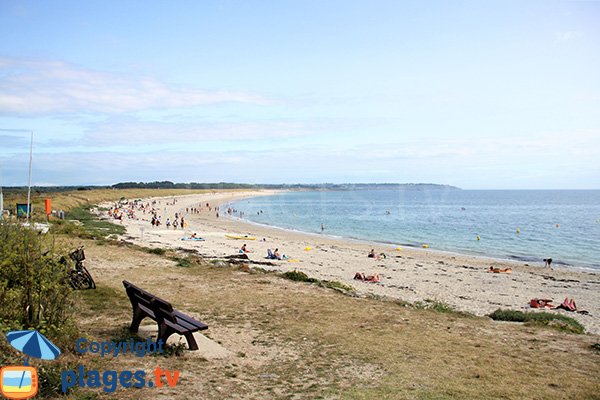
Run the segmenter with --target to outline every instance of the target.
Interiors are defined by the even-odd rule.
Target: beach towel
[[[180,239],[183,241],[204,241],[205,239],[198,237],[192,238],[194,237],[184,237]]]

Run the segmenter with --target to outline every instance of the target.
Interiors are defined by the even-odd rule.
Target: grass
[[[146,248],[145,251],[151,254],[160,255],[164,255],[167,251],[166,249],[160,248]]]
[[[66,216],[67,220],[58,220],[53,223],[52,228],[52,232],[66,235],[75,236],[88,239],[104,239],[123,234],[126,232],[125,227],[106,221],[101,220],[86,207],[76,207],[69,211]],[[71,220],[77,221],[77,223],[72,222]]]
[[[200,262],[193,268],[178,268],[176,262],[130,247],[89,247],[86,251],[97,261],[99,270],[104,265],[111,268],[97,278],[99,286],[114,288],[98,295],[112,298],[104,304],[88,290],[83,304],[95,310],[83,314],[80,322],[90,337],[107,340],[119,336],[119,328],[129,323],[131,316],[130,304],[122,289],[120,282],[123,278],[142,284],[143,288],[171,302],[175,308],[209,324],[207,335],[231,352],[231,356],[221,360],[207,360],[185,351],[183,357],[137,359],[128,356],[111,360],[109,368],[119,370],[135,367],[150,370],[156,367],[178,369],[184,378],[169,394],[169,398],[241,398],[309,399],[326,398],[351,399],[475,399],[488,398],[525,399],[596,398],[600,390],[600,353],[591,346],[598,343],[597,337],[586,335],[572,335],[531,326],[494,323],[486,318],[459,318],[445,304],[430,300],[417,307],[405,303],[339,295],[321,287],[303,272],[290,270],[284,281],[275,273],[243,273],[239,268],[215,268],[209,263]],[[151,398],[157,396],[156,390],[121,391],[119,398],[126,399]],[[561,371],[561,380],[540,367],[548,364]]]
[[[337,281],[333,281],[321,280],[314,278],[310,277],[303,272],[295,270],[280,274],[280,276],[286,279],[298,282],[302,282],[313,283],[321,287],[332,289],[339,291],[343,293],[349,292],[353,292],[354,288],[350,286]]]
[[[508,310],[498,309],[488,316],[494,320],[501,321],[522,322],[531,324],[547,326],[552,328],[571,333],[580,334],[585,333],[585,328],[576,320],[570,317],[560,314],[544,312],[525,312],[513,310]]]
[[[80,290],[75,292],[76,300],[80,303],[85,303],[85,307],[79,307],[81,308],[80,312],[87,316],[91,316],[100,311],[104,311],[109,309],[116,310],[122,310],[127,309],[129,301],[123,290],[118,290],[112,287],[98,284],[96,289],[88,290]]]
[[[31,194],[32,212],[32,219],[35,221],[45,221],[46,217],[44,213],[44,200],[49,197],[52,201],[52,206],[53,210],[57,210],[61,209],[67,212],[71,211],[77,208],[84,208],[92,205],[110,201],[116,202],[122,199],[162,197],[192,194],[211,193],[221,191],[216,189],[212,190],[170,189],[121,189],[117,190],[109,189],[95,189],[82,191],[74,190],[46,193],[36,191],[35,187]],[[5,206],[8,207],[17,203],[26,203],[27,195],[26,190],[5,190],[4,194]],[[227,189],[226,192],[242,191],[245,189]],[[52,222],[58,221],[53,218]]]
[[[308,277],[304,272],[303,272],[295,270],[291,271],[288,271],[284,273],[281,274],[282,277],[289,280],[301,282],[315,283],[320,281],[317,279]]]

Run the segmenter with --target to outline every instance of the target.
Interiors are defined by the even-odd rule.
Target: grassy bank
[[[100,291],[81,293],[81,328],[91,337],[102,339],[117,337],[130,322],[131,309],[121,284],[121,279],[127,279],[170,301],[178,308],[209,324],[208,336],[228,350],[232,356],[221,360],[202,360],[189,351],[160,363],[179,369],[185,378],[172,393],[172,398],[248,398],[305,399],[328,398],[355,399],[462,399],[505,398],[509,399],[570,398],[593,399],[600,393],[600,353],[592,346],[599,341],[596,336],[568,334],[544,327],[515,324],[499,324],[487,318],[478,318],[453,312],[438,304],[408,307],[404,304],[365,298],[355,298],[316,284],[303,276],[256,273],[238,266],[218,267],[206,262],[194,262],[182,268],[169,252],[158,254],[127,246],[95,246],[89,244],[90,269],[97,272]],[[110,363],[111,368],[122,369],[136,364],[152,369],[158,361],[123,357]],[[144,389],[139,391],[121,391],[118,398],[153,398],[157,391]]]
[[[40,220],[45,219],[44,212],[44,199],[49,198],[52,200],[52,207],[55,211],[61,209],[67,211],[77,208],[84,207],[108,201],[117,201],[122,198],[130,199],[156,197],[162,197],[219,192],[219,190],[160,189],[94,189],[90,190],[72,190],[61,192],[44,193],[40,192],[32,191],[32,216]],[[26,203],[28,194],[24,191],[12,192],[9,191],[4,193],[5,201],[5,208],[15,207],[15,203]],[[237,189],[225,190],[228,192],[240,191]]]

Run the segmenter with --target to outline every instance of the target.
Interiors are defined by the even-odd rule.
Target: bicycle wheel
[[[96,285],[91,275],[87,269],[83,266],[80,268],[82,268],[80,272],[83,278],[84,287],[82,288],[87,289],[95,289]]]
[[[76,270],[72,270],[69,274],[70,283],[73,288],[73,289],[77,290],[86,288],[85,278],[80,272]]]

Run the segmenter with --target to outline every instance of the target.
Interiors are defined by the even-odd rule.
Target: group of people
[[[172,225],[174,230],[176,230],[180,226],[183,230],[186,226],[187,228],[187,223],[185,221],[183,216],[180,217],[178,213],[175,213],[175,218],[172,222],[168,217],[165,224],[167,229],[169,229]]]
[[[540,308],[561,309],[573,312],[579,312],[585,314],[588,312],[586,311],[578,311],[574,299],[566,297],[560,305],[554,306],[551,299],[541,299],[535,298],[530,300],[530,308]]]
[[[284,254],[280,254],[279,248],[275,248],[275,250],[267,249],[267,259],[273,259],[282,260],[290,258]],[[240,255],[241,254],[246,254],[253,253],[253,251],[249,249],[246,243],[244,243],[239,250]]]

